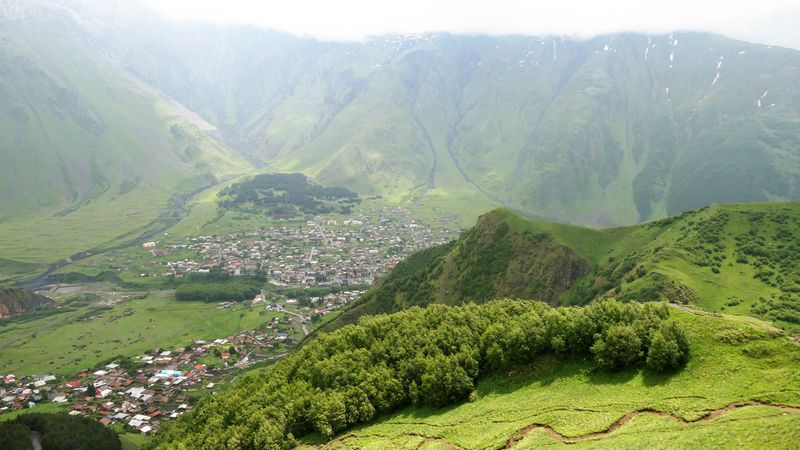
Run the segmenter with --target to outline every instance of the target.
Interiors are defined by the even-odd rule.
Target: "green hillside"
[[[189,194],[251,169],[245,157],[268,172],[302,172],[323,185],[343,187],[414,208],[421,216],[434,211],[455,212],[464,226],[494,207],[505,206],[528,215],[593,226],[631,225],[714,203],[788,200],[799,197],[798,156],[800,51],[747,43],[701,32],[663,35],[616,34],[585,40],[536,36],[488,36],[433,34],[374,37],[361,42],[325,42],[267,30],[165,22],[140,4],[121,15],[113,5],[49,0],[24,3],[0,10],[0,100],[0,133],[8,138],[0,145],[0,245],[4,249],[1,280],[17,280],[80,251],[122,243],[157,229]]]
[[[598,230],[548,222],[528,220],[506,209],[495,210],[480,217],[476,225],[455,242],[419,253],[404,261],[374,286],[332,326],[351,322],[361,315],[396,311],[414,305],[422,306],[430,303],[461,304],[471,301],[482,302],[500,297],[537,298],[556,304],[583,304],[597,298],[610,297],[643,301],[665,301],[698,306],[707,310],[759,317],[790,330],[800,330],[800,279],[797,274],[800,258],[800,203],[781,203],[713,206],[643,225]]]
[[[501,300],[479,305],[453,307],[434,305],[424,309],[414,308],[390,315],[363,318],[357,325],[346,327],[313,340],[279,362],[267,373],[245,379],[226,392],[205,399],[191,412],[164,428],[152,444],[160,448],[292,448],[296,437],[317,433],[329,438],[354,425],[371,421],[380,415],[394,412],[410,404],[440,407],[476,400],[475,382],[535,361],[547,360],[553,357],[567,359],[578,357],[589,367],[611,374],[633,367],[646,367],[649,374],[656,376],[681,369],[689,356],[687,338],[683,329],[670,319],[668,308],[662,304],[621,303],[614,301],[599,302],[582,308],[552,308],[541,302]]]
[[[345,449],[419,448],[428,449],[461,448],[600,448],[604,449],[633,448],[754,448],[787,449],[796,447],[800,415],[799,379],[800,347],[760,327],[729,316],[718,316],[673,310],[671,315],[687,332],[692,357],[682,371],[665,375],[654,375],[646,371],[630,370],[618,373],[597,372],[587,361],[544,358],[532,364],[488,378],[477,384],[475,400],[451,408],[412,407],[378,418],[374,423],[346,431],[324,445],[312,445],[319,441],[310,437],[300,440],[308,444],[299,448]]]
[[[587,40],[530,36],[468,36],[436,34],[374,37],[363,42],[326,42],[249,28],[131,23],[122,29],[129,42],[116,51],[129,69],[219,127],[228,142],[242,153],[284,171],[301,171],[327,185],[344,186],[365,194],[379,194],[395,202],[411,202],[421,208],[443,208],[460,213],[467,223],[493,206],[507,206],[531,215],[595,226],[629,224],[655,219],[716,203],[789,200],[798,197],[798,126],[800,122],[800,51],[747,43],[704,33],[677,33],[653,36],[626,34],[602,36]]]
[[[99,245],[129,239],[157,226],[156,222],[173,213],[182,196],[249,168],[249,164],[215,140],[211,126],[131,76],[103,53],[77,20],[66,12],[44,10],[45,12],[19,20],[2,20],[0,39],[0,133],[4,138],[0,144],[0,246],[3,250],[0,279],[11,279],[43,269],[45,265]],[[52,39],[51,33],[57,33],[60,39]]]

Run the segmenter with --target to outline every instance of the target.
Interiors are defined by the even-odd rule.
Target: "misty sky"
[[[360,39],[366,36],[390,33],[416,33],[432,31],[471,32],[494,34],[555,34],[579,37],[589,37],[599,34],[623,31],[655,33],[686,30],[709,31],[744,40],[800,49],[800,0],[770,0],[748,1],[663,0],[656,2],[645,0],[550,0],[546,1],[534,0],[332,0],[324,1],[302,0],[143,0],[170,19],[228,24],[251,24],[324,39],[347,40]]]

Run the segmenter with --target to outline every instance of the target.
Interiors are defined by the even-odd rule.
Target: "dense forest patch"
[[[234,184],[218,192],[218,204],[220,208],[228,208],[244,210],[251,212],[262,213],[275,217],[292,217],[302,214],[350,213],[352,208],[361,201],[357,194],[347,189],[340,187],[325,187],[312,182],[304,175],[299,173],[284,174],[280,173],[258,175],[246,181]]]
[[[614,371],[627,367],[642,365],[655,372],[681,367],[688,357],[688,343],[682,330],[668,318],[667,308],[662,304],[622,303],[610,300],[579,308],[553,308],[539,301],[499,300],[480,305],[470,304],[458,307],[432,305],[424,309],[414,308],[391,315],[362,317],[358,323],[318,337],[280,362],[267,374],[244,379],[227,392],[203,400],[193,412],[164,427],[152,446],[159,448],[291,448],[295,443],[295,437],[315,432],[330,437],[352,425],[371,421],[377,414],[394,411],[411,404],[442,406],[469,400],[479,378],[553,355],[568,358],[584,356],[592,359],[600,370]]]

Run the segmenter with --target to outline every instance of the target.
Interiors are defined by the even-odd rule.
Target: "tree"
[[[342,393],[335,391],[327,391],[316,396],[312,402],[310,410],[310,417],[316,430],[329,438],[344,428],[347,424],[345,398]]]
[[[85,396],[90,397],[95,397],[97,392],[95,386],[90,382],[87,387],[85,391]]]
[[[632,326],[624,324],[617,324],[605,329],[601,334],[596,335],[595,342],[591,347],[591,351],[597,363],[602,367],[609,369],[620,369],[634,364],[640,360],[642,356],[642,343],[635,330]]]
[[[646,364],[648,368],[658,371],[662,371],[676,368],[683,364],[688,358],[688,340],[683,332],[674,321],[668,321],[660,325],[659,329],[653,331],[651,337],[647,357]]]

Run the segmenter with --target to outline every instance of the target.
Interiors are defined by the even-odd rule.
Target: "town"
[[[146,354],[118,359],[67,377],[57,377],[53,375],[19,376],[12,374],[0,374],[0,414],[44,404],[56,404],[70,414],[90,417],[107,426],[117,426],[126,431],[147,434],[156,432],[163,421],[174,419],[189,410],[198,398],[210,394],[218,384],[223,384],[249,368],[259,367],[284,355],[309,333],[308,326],[345,306],[360,295],[362,291],[343,291],[309,299],[310,306],[300,306],[296,299],[288,299],[283,304],[267,302],[260,293],[245,307],[262,309],[271,316],[270,320],[255,330],[246,330],[210,341],[195,340],[182,347],[168,349],[156,348]],[[229,308],[234,305],[230,302],[221,302],[217,308]]]
[[[295,287],[319,286],[324,287],[358,286],[369,285],[378,277],[387,272],[405,257],[413,253],[453,239],[457,231],[446,227],[432,228],[421,224],[404,208],[384,208],[371,214],[366,213],[346,219],[318,216],[302,221],[278,221],[272,227],[241,233],[197,236],[175,241],[147,242],[142,245],[142,250],[148,252],[146,263],[135,267],[138,277],[171,277],[180,278],[192,273],[203,274],[218,269],[236,277],[261,271],[267,273],[268,281],[276,286]],[[120,271],[133,269],[134,261],[117,260],[112,267]],[[139,252],[136,257],[143,258]]]
[[[208,341],[194,340],[176,348],[155,348],[146,354],[112,359],[70,376],[0,374],[0,414],[41,405],[54,405],[72,415],[86,416],[123,431],[147,434],[155,433],[164,421],[171,420],[190,410],[196,401],[246,371],[260,368],[283,356],[321,324],[335,317],[341,309],[359,298],[365,288],[411,253],[451,240],[457,231],[444,226],[434,227],[421,224],[404,208],[382,208],[348,216],[312,216],[297,220],[277,220],[260,229],[235,233],[180,237],[169,236],[121,251],[114,251],[74,265],[104,266],[129,279],[169,278],[177,280],[191,276],[222,272],[232,277],[265,274],[268,282],[258,295],[246,302],[220,301],[217,309],[253,308],[264,316],[264,323],[257,327]],[[132,300],[132,293],[122,295],[100,296],[97,304],[109,307]],[[58,287],[67,293],[71,287]]]

